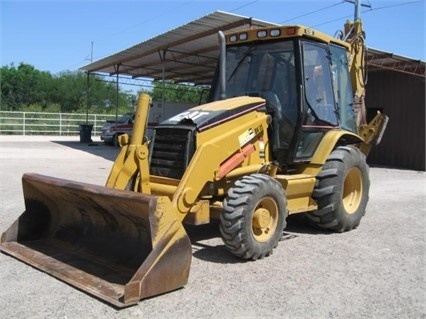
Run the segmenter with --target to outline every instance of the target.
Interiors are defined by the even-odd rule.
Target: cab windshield
[[[272,42],[258,42],[245,45],[231,46],[227,47],[226,54],[226,73],[225,77],[226,83],[226,98],[242,96],[257,96],[266,100],[266,109],[272,116],[272,125],[273,129],[272,148],[276,158],[280,159],[288,152],[299,116],[297,93],[294,40],[282,40]],[[216,85],[215,100],[219,100],[219,89]]]
[[[279,99],[288,100],[295,97],[289,95],[295,93],[291,89],[295,82],[294,75],[294,54],[293,41],[286,41],[263,43],[254,43],[232,47],[227,47],[226,56],[226,97],[229,98],[239,96],[259,96],[263,97],[270,92],[274,92]],[[215,92],[215,100],[219,100],[219,92]]]

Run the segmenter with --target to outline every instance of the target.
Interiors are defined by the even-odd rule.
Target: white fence
[[[78,135],[80,132],[80,124],[86,124],[86,114],[70,113],[56,113],[34,112],[18,112],[0,111],[0,135],[70,135]],[[92,132],[92,136],[100,135],[102,126],[106,120],[115,120],[116,116],[114,115],[100,114],[88,114],[88,119],[87,123],[93,125]]]

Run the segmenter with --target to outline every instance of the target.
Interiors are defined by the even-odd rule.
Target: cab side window
[[[340,119],[340,124],[342,128],[353,132],[357,132],[356,123],[356,116],[353,107],[353,97],[351,80],[349,70],[347,54],[345,48],[330,44],[330,50],[332,54],[332,70],[333,84],[335,97],[338,107]]]

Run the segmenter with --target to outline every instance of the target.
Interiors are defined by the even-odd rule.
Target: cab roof
[[[302,25],[291,25],[289,26],[279,26],[261,27],[259,28],[233,32],[226,35],[227,45],[257,41],[264,41],[281,39],[292,38],[307,38],[324,43],[333,43],[350,49],[350,45],[346,42],[328,35],[324,33]]]

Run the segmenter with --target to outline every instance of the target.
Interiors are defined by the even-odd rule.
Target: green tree
[[[60,73],[55,79],[55,83],[54,90],[52,93],[52,101],[61,105],[61,112],[73,112],[80,109],[83,109],[85,105],[86,93],[87,88],[84,74],[80,72],[65,71]]]
[[[75,112],[86,112],[88,105],[91,112],[104,113],[116,113],[117,94],[115,85],[109,82],[104,81],[96,75],[90,75],[89,86],[87,74],[79,71],[65,71],[55,75],[37,70],[33,66],[22,63],[17,68],[13,64],[1,67],[0,72],[1,96],[1,110],[24,111]],[[123,92],[119,91],[118,94],[119,113],[124,113],[133,109],[133,101],[137,98],[129,92]]]
[[[188,84],[178,84],[167,81],[163,84],[162,80],[153,82],[153,87],[152,92],[148,93],[152,96],[153,100],[160,101],[162,100],[163,92],[164,90],[164,95],[165,101],[182,102],[199,103],[203,91],[207,88]]]
[[[90,75],[89,84],[89,108],[99,113],[115,113],[117,101],[117,94],[116,87],[115,83],[107,82],[103,80],[103,79],[96,75]],[[133,108],[132,100],[133,101],[137,99],[131,93],[127,92],[123,92],[119,90],[118,103],[118,109],[120,114],[131,111]],[[85,74],[86,78],[87,81],[87,74]]]
[[[50,98],[48,89],[52,84],[53,79],[50,73],[37,70],[31,65],[20,63],[18,67],[16,67],[12,64],[9,66],[5,66],[0,69],[1,89],[1,105],[2,109],[13,110],[23,110],[27,104],[39,104],[46,107]]]

